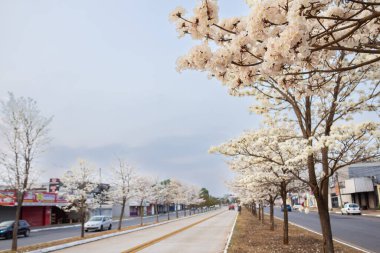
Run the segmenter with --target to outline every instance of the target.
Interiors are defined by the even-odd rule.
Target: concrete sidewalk
[[[168,223],[138,231],[105,239],[69,248],[57,251],[66,253],[89,252],[94,253],[99,252],[103,253],[105,252],[110,253],[117,252],[121,252],[151,241],[156,239],[160,237],[176,231],[179,229],[188,227],[188,226],[207,218],[213,219],[223,214],[228,212],[224,210],[220,210],[216,211],[212,211],[208,213],[170,222]],[[215,216],[214,218],[209,218]]]

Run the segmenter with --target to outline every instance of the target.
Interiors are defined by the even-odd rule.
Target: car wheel
[[[110,224],[108,228],[108,230],[111,230],[112,228],[112,224]]]
[[[105,230],[104,229],[103,225],[101,225],[100,230],[101,231]]]
[[[26,230],[24,233],[25,238],[26,237],[29,237],[30,235],[30,230]]]
[[[5,239],[11,239],[12,237],[12,232],[9,232],[5,235]]]
[[[88,232],[87,228],[85,231],[86,232]]]

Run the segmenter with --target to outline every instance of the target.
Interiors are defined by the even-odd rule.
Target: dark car
[[[13,221],[4,221],[0,223],[0,237],[4,237],[7,239],[8,239],[12,238],[14,222],[16,221],[11,220]],[[27,238],[30,234],[30,225],[24,220],[19,220],[18,233],[18,235],[23,235]]]
[[[287,204],[286,206],[288,211],[289,212],[293,211],[292,210],[291,206]],[[281,206],[281,212],[285,211],[284,210],[284,208],[282,204]]]

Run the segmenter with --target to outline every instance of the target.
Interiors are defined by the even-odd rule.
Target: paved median
[[[133,249],[141,250],[137,248],[142,245],[146,246],[147,244],[152,245],[160,241],[154,241],[164,237],[169,237],[177,233],[180,229],[186,230],[186,229],[197,225],[217,217],[222,215],[227,211],[217,210],[219,211],[214,211],[200,215],[189,217],[185,219],[176,220],[169,223],[164,224],[127,234],[105,239],[73,247],[58,251],[56,252],[116,252],[129,251]]]

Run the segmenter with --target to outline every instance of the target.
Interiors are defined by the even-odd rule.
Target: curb
[[[96,241],[113,237],[121,235],[127,234],[138,231],[143,230],[154,227],[170,223],[184,219],[186,219],[197,216],[208,214],[208,212],[204,213],[196,214],[190,216],[182,217],[178,219],[171,220],[158,223],[146,226],[133,229],[125,231],[119,232],[114,233],[100,236],[91,238],[63,244],[55,246],[45,248],[32,251],[28,251],[31,253],[44,253],[51,252],[59,250],[84,244]]]
[[[238,214],[237,212],[235,219],[231,230],[229,234],[228,240],[227,240],[225,248],[223,252],[223,253],[227,253],[228,252],[228,248],[229,248],[232,237],[234,230],[237,220],[238,216]]]

